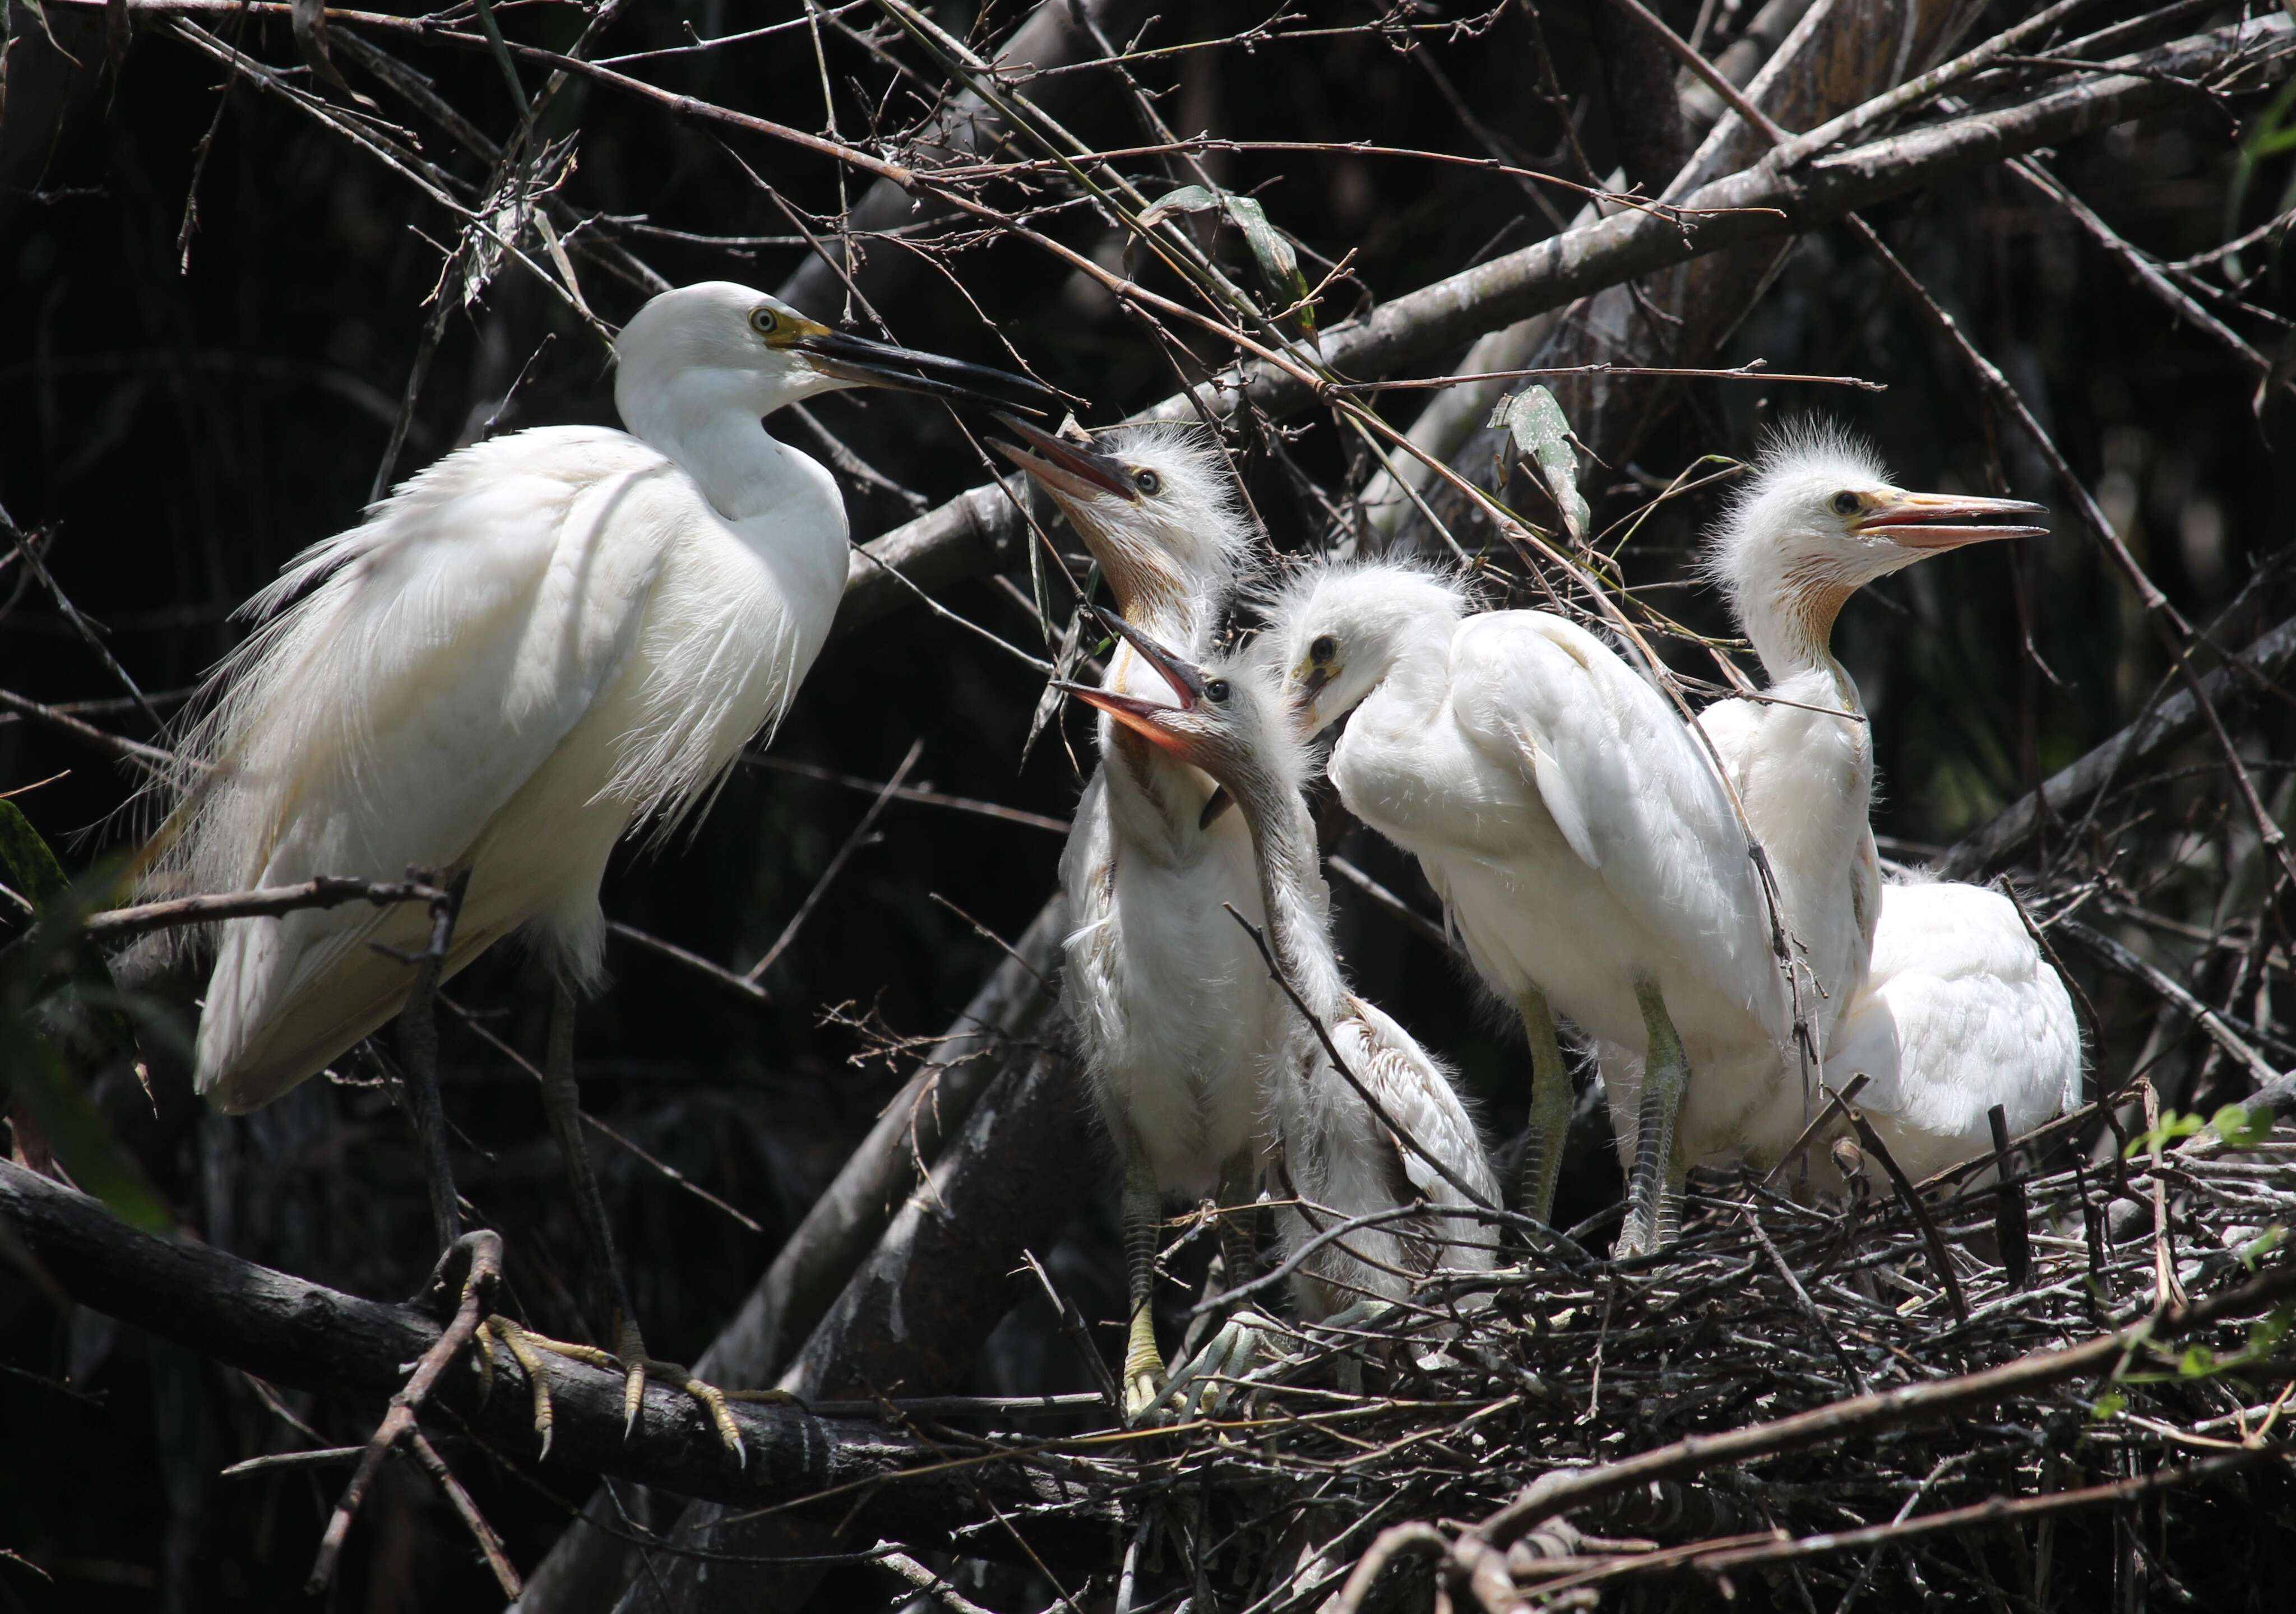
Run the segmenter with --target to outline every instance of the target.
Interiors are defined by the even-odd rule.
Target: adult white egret
[[[2009,1135],[2019,1135],[2082,1102],[2082,1052],[2079,1023],[2064,984],[2038,946],[2013,901],[1997,890],[1964,884],[1915,881],[1883,886],[1867,981],[1841,1018],[1827,1061],[1836,1086],[1860,1073],[1871,1077],[1857,1101],[1890,1155],[1915,1182],[1993,1150],[1988,1110],[2002,1105]]]
[[[1250,832],[1269,952],[1306,1012],[1284,1000],[1285,1033],[1267,1079],[1267,1105],[1285,1201],[1277,1222],[1285,1254],[1303,1258],[1292,1282],[1299,1311],[1310,1321],[1376,1315],[1440,1266],[1485,1271],[1496,1263],[1496,1235],[1477,1233],[1472,1210],[1496,1207],[1499,1191],[1474,1125],[1446,1072],[1400,1025],[1349,987],[1328,932],[1327,901],[1302,787],[1308,771],[1305,747],[1283,709],[1273,676],[1250,659],[1199,668],[1136,629],[1111,620],[1165,683],[1168,700],[1074,685],[1070,692],[1170,755],[1212,775],[1229,791]],[[1207,1350],[1209,1374],[1232,1373],[1258,1345],[1258,1319],[1241,1316]],[[1318,1026],[1362,1089],[1333,1069]]]
[[[1532,1090],[1522,1204],[1536,1217],[1549,1217],[1571,1102],[1552,1016],[1557,1009],[1591,1034],[1654,1057],[1654,1076],[1616,1119],[1636,1133],[1622,1253],[1649,1252],[1670,1239],[1683,1169],[1674,1130],[1691,1074],[1727,1056],[1784,1045],[1792,1017],[1745,833],[1710,761],[1665,697],[1592,634],[1552,614],[1519,610],[1474,615],[1459,583],[1412,566],[1325,566],[1303,576],[1275,604],[1270,643],[1290,705],[1306,734],[1353,712],[1328,764],[1330,775],[1350,811],[1419,858],[1488,987],[1520,1012],[1531,1042]]]
[[[1225,1204],[1250,1202],[1259,1150],[1262,1079],[1286,1019],[1250,941],[1222,905],[1261,919],[1250,835],[1202,771],[1119,722],[1102,722],[1099,765],[1084,790],[1061,863],[1073,929],[1067,939],[1064,995],[1095,1099],[1124,1166],[1121,1212],[1130,1307],[1123,1375],[1128,1416],[1137,1418],[1154,1405],[1165,1372],[1152,1323],[1153,1283],[1164,1196],[1217,1194]],[[996,445],[1053,496],[1098,562],[1124,617],[1190,657],[1205,657],[1250,552],[1251,536],[1218,453],[1200,433],[1160,426],[1119,430],[1090,448],[1007,418],[1026,446]],[[1104,676],[1106,690],[1136,695],[1161,690],[1161,678],[1120,642]],[[1221,1224],[1229,1281],[1242,1281],[1250,1243],[1238,1224]]]
[[[1868,445],[1822,420],[1788,425],[1766,446],[1754,474],[1726,509],[1709,542],[1706,569],[1725,589],[1736,621],[1761,660],[1768,684],[1759,695],[1716,702],[1699,717],[1769,859],[1801,982],[1802,1012],[1827,1066],[1840,1020],[1864,983],[1881,903],[1880,876],[1869,828],[1874,754],[1857,686],[1831,651],[1832,630],[1841,606],[1857,588],[1932,556],[1977,542],[2036,536],[2046,530],[2027,523],[2045,508],[2024,501],[1904,492]],[[1685,1123],[1685,1156],[1691,1163],[1771,1162],[1808,1121],[1798,1053],[1775,1067],[1751,1049],[1702,1083]],[[1605,1082],[1630,1099],[1639,1086],[1640,1065],[1632,1050],[1602,1049]]]
[[[646,1357],[583,1147],[570,1055],[574,989],[598,980],[604,926],[597,893],[611,847],[642,820],[668,828],[700,804],[751,735],[783,713],[825,639],[848,571],[847,520],[834,480],[818,463],[767,435],[759,417],[826,390],[870,385],[995,403],[984,388],[1044,392],[1034,381],[830,331],[767,294],[725,282],[663,292],[642,307],[617,340],[616,404],[628,431],[579,426],[529,430],[461,449],[406,481],[354,529],[310,547],[245,609],[260,625],[216,671],[200,718],[184,737],[180,795],[152,853],[169,883],[213,892],[289,884],[324,874],[395,880],[414,866],[469,879],[443,974],[451,975],[502,937],[521,930],[557,980],[543,1094],[617,1311],[613,1331],[635,1416]],[[341,908],[230,921],[222,927],[197,1039],[197,1088],[227,1113],[275,1100],[391,1018],[406,1000],[412,972],[401,955],[426,946],[430,920],[418,908]]]

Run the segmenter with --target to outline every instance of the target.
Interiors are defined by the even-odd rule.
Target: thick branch
[[[0,1218],[72,1299],[186,1348],[279,1384],[333,1393],[386,1398],[400,1388],[406,1363],[421,1359],[442,1331],[421,1312],[336,1292],[187,1241],[161,1240],[127,1228],[96,1201],[22,1168],[0,1161]],[[985,1517],[984,1498],[1009,1513],[1070,1498],[1068,1487],[1044,1473],[1002,1462],[889,1484],[903,1471],[940,1462],[947,1454],[920,1440],[867,1423],[818,1418],[793,1408],[734,1408],[749,1459],[734,1464],[697,1406],[679,1391],[652,1386],[636,1426],[624,1438],[620,1377],[570,1363],[557,1364],[555,1437],[548,1460],[534,1465],[548,1484],[600,1473],[740,1506],[773,1506],[850,1487],[821,1504],[825,1516],[840,1519],[857,1508],[873,1528],[912,1542]],[[505,1455],[524,1459],[536,1443],[516,1365],[505,1353],[497,1357],[497,1392],[482,1405],[474,1372],[448,1372],[430,1398]]]
[[[1437,356],[1484,333],[1653,271],[1749,242],[1783,239],[1836,220],[1857,209],[1996,162],[2148,113],[2187,94],[2166,78],[2198,79],[2241,57],[2259,85],[2296,71],[2296,26],[2277,15],[2188,37],[2127,60],[2128,71],[2068,75],[2024,102],[1963,117],[1855,148],[1784,173],[1759,163],[1677,199],[1682,215],[1632,210],[1575,228],[1405,295],[1324,334],[1321,351],[1334,369],[1370,378]],[[855,556],[835,632],[850,631],[888,612],[907,593],[874,561],[895,565],[925,588],[987,569],[1014,551],[1025,531],[1014,503],[992,484],[972,489],[866,545],[869,557]],[[1237,379],[1201,388],[1198,401],[1175,396],[1142,413],[1142,418],[1193,420],[1198,404],[1222,416],[1234,414],[1244,401],[1282,418],[1313,405],[1316,396],[1295,375],[1254,362]]]
[[[2206,720],[2191,691],[2179,691],[2081,757],[1948,849],[1934,866],[1942,878],[1966,879],[2008,858],[2034,839],[2049,821],[2104,789],[2128,768],[2199,732]],[[2296,619],[2290,619],[2262,635],[2238,655],[2236,667],[2220,668],[2200,681],[2209,700],[2220,705],[2276,676],[2296,656]]]

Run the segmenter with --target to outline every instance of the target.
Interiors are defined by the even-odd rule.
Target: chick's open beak
[[[1857,530],[1887,537],[1903,548],[1923,551],[1940,551],[1978,542],[2044,536],[2048,529],[2020,519],[2047,515],[2046,506],[2024,501],[1964,496],[1915,493],[1893,495],[1866,512],[1856,524]]]
[[[1000,412],[1018,407],[1039,414],[1058,401],[1055,391],[1043,383],[1008,372],[885,343],[847,332],[827,331],[802,335],[787,343],[791,349],[806,355],[819,371],[849,382],[976,404]]]
[[[1023,440],[1021,445],[991,438],[991,446],[1050,491],[1073,500],[1087,502],[1105,493],[1135,504],[1140,496],[1119,461],[1008,414],[998,414],[1000,422]]]
[[[1186,739],[1166,727],[1166,720],[1176,712],[1189,712],[1203,699],[1204,679],[1199,669],[1120,618],[1095,606],[1095,613],[1105,626],[1126,640],[1164,680],[1176,697],[1172,705],[1153,702],[1118,692],[1070,683],[1061,684],[1064,692],[1104,712],[1148,740],[1177,756],[1185,757],[1191,749]]]

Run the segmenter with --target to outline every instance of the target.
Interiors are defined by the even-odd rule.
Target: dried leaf
[[[1570,422],[1546,387],[1536,385],[1502,399],[1491,413],[1488,426],[1507,430],[1517,452],[1530,458],[1559,509],[1570,538],[1584,545],[1590,517],[1589,506],[1578,489],[1577,458],[1570,439]]]
[[[299,52],[314,74],[336,86],[360,105],[373,110],[377,102],[351,88],[333,62],[329,45],[324,0],[293,0],[291,20],[293,34]]]

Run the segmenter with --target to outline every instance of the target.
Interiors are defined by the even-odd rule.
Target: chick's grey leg
[[[1120,1212],[1121,1233],[1126,1254],[1130,1310],[1126,1353],[1121,1374],[1127,1421],[1136,1421],[1154,1408],[1166,1370],[1156,1340],[1153,1318],[1153,1296],[1162,1217],[1161,1195],[1146,1154],[1128,1135],[1124,1138],[1125,1170]]]
[[[1572,1110],[1572,1091],[1562,1058],[1554,1019],[1545,994],[1531,985],[1521,993],[1517,1004],[1529,1042],[1531,1090],[1526,1147],[1521,1167],[1519,1202],[1523,1212],[1542,1223],[1550,1223]]]
[[[1645,977],[1636,981],[1636,996],[1645,1022],[1648,1047],[1639,1108],[1635,1159],[1630,1177],[1626,1223],[1616,1249],[1620,1256],[1650,1254],[1674,1241],[1677,1231],[1680,1200],[1687,1172],[1679,1150],[1677,1119],[1690,1076],[1686,1057],[1656,983]]]

